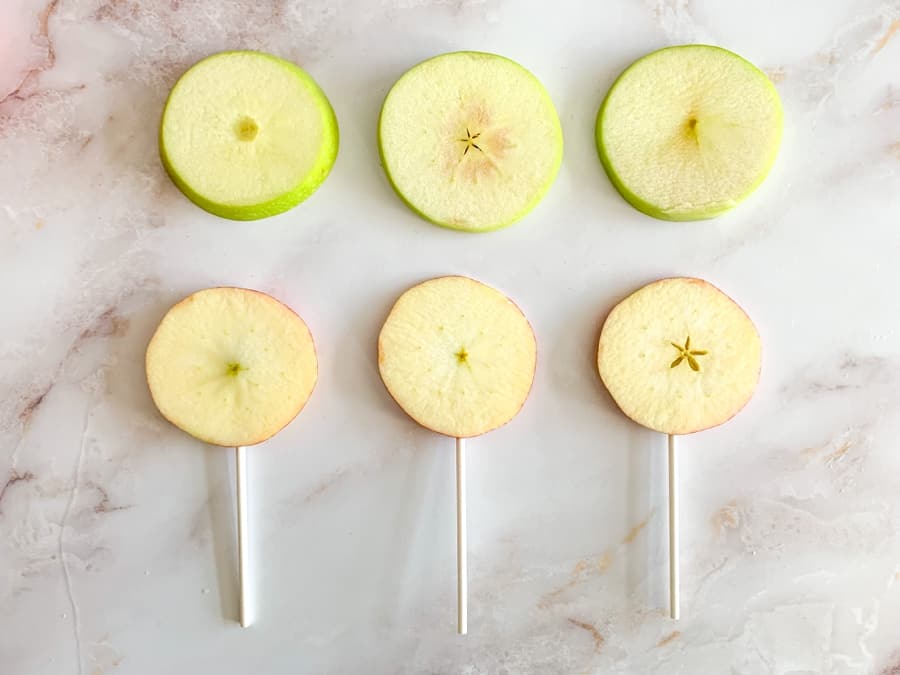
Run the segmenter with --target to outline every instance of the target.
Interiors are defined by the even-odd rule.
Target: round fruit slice
[[[459,230],[478,232],[501,228],[521,218],[539,202],[554,180],[562,160],[563,140],[558,115],[544,87],[530,72],[511,60],[496,55],[476,52],[457,52],[437,56],[413,67],[398,80],[386,97],[379,122],[379,143],[384,168],[397,193],[414,211],[435,224]]]
[[[263,53],[248,51],[234,51],[216,54],[199,62],[182,75],[170,93],[162,117],[159,140],[162,163],[176,186],[194,203],[213,214],[236,220],[252,220],[270,216],[289,210],[311,195],[327,176],[335,160],[338,147],[338,128],[334,113],[325,95],[308,74],[292,63]]]
[[[714,286],[703,280],[690,278],[671,278],[652,283],[635,292],[617,305],[606,319],[599,339],[598,368],[603,382],[624,414],[643,426],[667,434],[687,434],[719,425],[734,416],[750,399],[758,382],[761,360],[761,342],[753,323],[736,303]]]
[[[480,435],[505,424],[515,416],[525,402],[532,384],[536,362],[536,342],[531,326],[516,305],[499,291],[466,277],[451,276],[429,280],[408,290],[396,301],[381,331],[378,342],[378,358],[380,373],[388,391],[406,413],[424,427],[448,436],[462,438]]]
[[[764,73],[731,51],[707,45],[688,45],[661,49],[638,60],[621,74],[608,93],[598,115],[596,134],[600,157],[610,179],[622,196],[637,209],[656,218],[671,220],[695,220],[715,217],[737,205],[763,181],[775,160],[782,136],[783,114],[778,92]]]
[[[247,289],[222,287],[202,290],[189,296],[170,309],[161,322],[149,344],[146,355],[146,375],[152,398],[162,415],[184,431],[208,443],[225,446],[245,446],[260,443],[275,434],[292,420],[305,405],[317,381],[317,359],[311,334],[302,319],[285,305],[263,293]]]

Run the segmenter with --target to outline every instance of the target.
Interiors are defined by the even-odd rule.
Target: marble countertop
[[[711,0],[612,0],[603,3],[436,0],[217,2],[110,0],[13,0],[0,6],[0,319],[0,615],[0,670],[4,675],[198,673],[667,673],[900,673],[900,116],[900,4],[895,0],[715,3]],[[544,81],[560,112],[567,147],[560,176],[544,201],[525,220],[497,233],[465,236],[418,220],[394,195],[379,166],[374,129],[383,95],[402,72],[425,57],[463,47],[497,52],[518,60]],[[695,41],[722,44],[758,63],[776,83],[786,110],[785,140],[775,171],[740,209],[713,221],[680,224],[655,221],[630,208],[612,189],[596,156],[592,123],[613,78],[636,57],[663,45]],[[144,384],[142,353],[165,308],[193,290],[220,283],[269,291],[299,310],[315,334],[320,356],[319,387],[297,421],[250,454],[256,624],[243,631],[237,624],[231,453],[201,445],[159,418]],[[155,137],[162,102],[178,74],[204,55],[227,48],[259,48],[301,63],[327,91],[340,122],[342,144],[332,175],[311,199],[284,215],[250,224],[220,220],[192,206],[169,181],[158,162]],[[732,423],[682,440],[682,621],[666,618],[665,439],[624,419],[603,389],[593,365],[600,320],[618,299],[650,279],[676,274],[706,277],[744,304],[764,338],[763,376],[756,397]],[[505,291],[521,305],[539,336],[539,366],[532,396],[515,422],[469,444],[470,635],[455,635],[454,443],[415,426],[390,399],[376,374],[375,338],[393,298],[413,282],[446,273],[470,274]]]

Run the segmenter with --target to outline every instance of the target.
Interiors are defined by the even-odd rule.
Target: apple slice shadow
[[[234,472],[228,448],[206,445],[204,449],[204,465],[208,495],[207,506],[209,513],[213,552],[217,579],[218,594],[221,616],[229,625],[238,620],[239,609],[238,594],[237,549],[237,536],[234,519],[235,505],[236,504],[233,486]]]
[[[626,297],[627,293],[604,300],[599,316],[588,353],[590,363],[584,364],[592,374],[602,406],[630,427],[626,446],[612,450],[628,454],[625,501],[626,531],[645,521],[643,534],[628,542],[624,549],[626,595],[631,601],[636,611],[668,607],[668,538],[667,467],[666,436],[641,426],[624,416],[600,378],[597,368],[597,347],[605,320],[614,307]]]
[[[628,596],[632,597],[636,610],[658,609],[663,612],[668,602],[668,536],[666,436],[635,425],[634,433],[629,434],[629,447],[622,449],[628,453],[627,476],[627,512],[631,523],[638,523],[646,519],[645,535],[632,542],[626,549],[626,581]]]
[[[448,461],[453,461],[445,451],[453,452],[453,444],[444,437],[419,426],[406,440],[412,455],[399,482],[405,489],[396,491],[397,497],[390,506],[389,521],[395,534],[387,555],[382,559],[379,575],[383,594],[393,599],[386,609],[388,626],[403,625],[408,606],[418,606],[416,599],[436,588],[443,590],[445,581],[439,573],[440,553],[446,545],[446,530],[432,525],[455,503],[448,478]]]

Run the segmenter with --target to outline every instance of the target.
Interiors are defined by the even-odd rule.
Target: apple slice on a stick
[[[750,399],[758,382],[761,363],[761,342],[755,326],[745,312],[730,298],[710,283],[696,278],[670,278],[657,281],[643,287],[623,300],[610,312],[602,328],[598,351],[598,369],[602,380],[614,400],[624,414],[639,424],[668,436],[669,510],[670,616],[675,619],[679,618],[678,513],[678,493],[676,436],[696,432],[722,424],[738,413]]]
[[[761,184],[776,159],[782,134],[783,114],[778,92],[765,74],[748,61],[725,49],[706,45],[687,45],[664,48],[643,57],[627,68],[612,85],[600,109],[596,125],[596,138],[600,156],[609,178],[621,195],[638,210],[656,218],[679,221],[712,218],[734,207]]]
[[[522,407],[532,386],[536,363],[536,342],[531,326],[519,308],[502,293],[480,282],[460,275],[432,279],[407,290],[395,303],[380,333],[378,341],[378,363],[381,376],[389,393],[406,413],[421,425],[436,432],[456,439],[458,630],[461,635],[467,633],[467,600],[465,439],[484,434],[509,422]]]
[[[478,52],[455,52],[433,57],[411,68],[395,83],[384,101],[379,122],[378,139],[384,170],[396,191],[412,210],[435,224],[454,229],[481,232],[504,227],[523,217],[540,201],[554,181],[562,159],[563,139],[559,118],[550,97],[538,79],[519,64],[498,55]]]
[[[234,220],[253,220],[285,212],[310,196],[327,177],[338,152],[338,127],[334,112],[325,94],[305,71],[289,61],[255,51],[227,51],[205,58],[186,71],[175,84],[167,100],[160,125],[159,147],[162,164],[175,184],[191,201],[210,213]]]
[[[252,622],[251,608],[247,598],[250,575],[247,512],[246,446],[261,443],[278,432],[298,414],[308,400],[317,380],[317,358],[311,334],[303,320],[284,304],[264,293],[241,288],[219,287],[198,291],[172,307],[163,318],[149,344],[146,353],[146,375],[152,399],[163,417],[187,433],[209,444],[235,448],[239,577],[240,585],[240,624],[246,627]]]

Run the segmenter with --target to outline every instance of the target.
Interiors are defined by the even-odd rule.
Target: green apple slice
[[[296,416],[308,400],[317,380],[317,358],[311,334],[301,318],[281,302],[261,292],[246,289],[222,287],[202,290],[189,296],[170,309],[161,322],[149,344],[146,354],[146,375],[152,398],[162,415],[184,431],[208,443],[231,447],[257,444],[274,435]]]
[[[598,369],[605,386],[624,414],[643,426],[667,434],[687,434],[719,425],[734,416],[750,399],[758,383],[761,361],[761,341],[754,325],[745,312],[728,296],[708,282],[692,278],[670,278],[649,284],[626,298],[611,311],[602,328],[598,351]]]
[[[338,127],[334,113],[324,93],[307,73],[292,63],[270,55],[251,51],[233,51],[216,54],[197,63],[181,76],[169,95],[162,117],[159,140],[161,160],[172,181],[189,199],[208,212],[228,219],[249,220],[267,217],[289,210],[311,195],[326,178],[335,160],[338,148]]]
[[[687,45],[661,49],[638,60],[623,72],[610,89],[597,117],[596,134],[599,154],[609,178],[621,195],[638,210],[656,218],[679,221],[712,218],[734,207],[760,185],[776,159],[782,135],[783,115],[778,92],[765,74],[749,62],[727,50],[707,45]]]
[[[400,197],[419,215],[438,225],[461,230],[479,232],[501,228],[523,217],[541,200],[556,176],[562,159],[563,139],[559,119],[550,97],[539,81],[522,66],[501,56],[476,52],[455,52],[431,58],[410,69],[396,83],[385,98],[379,122],[379,145],[385,173]]]
[[[462,438],[480,435],[505,424],[518,413],[530,392],[536,365],[536,342],[530,324],[516,305],[499,291],[467,277],[451,276],[429,280],[406,291],[394,305],[379,335],[378,358],[380,374],[388,391],[406,413],[424,427],[448,436]]]

